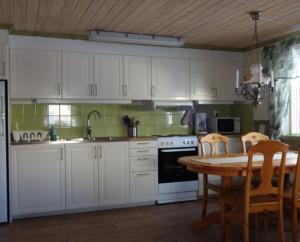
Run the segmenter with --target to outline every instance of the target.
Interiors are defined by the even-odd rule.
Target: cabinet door
[[[191,95],[191,99],[198,100],[212,100],[217,98],[218,86],[216,75],[216,67],[214,63],[215,62],[210,61],[198,60],[191,60],[190,63],[190,71],[191,91],[190,89]]]
[[[125,204],[129,203],[129,169],[128,146],[128,142],[115,142],[113,143],[104,143],[100,145],[99,172],[99,188],[100,206],[105,206],[114,205]]]
[[[10,51],[11,84],[11,98],[31,98],[57,98],[61,96],[61,55],[59,51],[37,50],[32,49],[12,48]]]
[[[150,57],[127,56],[124,56],[124,92],[125,98],[129,99],[146,100],[151,99],[151,61]]]
[[[123,99],[123,93],[124,89],[123,80],[123,66],[122,55],[95,54],[94,57],[94,76],[95,92],[94,94],[96,99]]]
[[[98,144],[72,144],[66,145],[66,203],[67,209],[83,208],[94,207],[98,206]]]
[[[9,65],[8,61],[9,59],[9,37],[8,30],[0,29],[0,79],[8,79]]]
[[[184,59],[157,58],[152,58],[152,80],[154,88],[152,95],[152,99],[159,100],[182,100],[189,99],[189,61]]]
[[[94,94],[93,91],[93,55],[88,53],[62,52],[62,74],[63,96],[65,98],[88,99],[93,99]]]
[[[154,202],[156,199],[158,188],[158,179],[157,172],[153,171],[155,172],[137,172],[131,173],[130,178],[130,201],[134,203],[137,202]]]
[[[12,215],[17,215],[39,213],[63,210],[65,209],[65,170],[64,149],[64,145],[27,145],[13,146],[11,149],[11,171],[10,180],[12,188]]]

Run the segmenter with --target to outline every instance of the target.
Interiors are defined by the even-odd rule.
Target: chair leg
[[[232,242],[232,235],[231,231],[232,232],[231,230],[231,228],[232,230],[231,225],[230,221],[226,220],[225,221],[224,227],[225,229],[225,241],[228,242]]]
[[[255,240],[259,239],[258,238],[258,234],[259,222],[259,215],[257,212],[254,216],[256,217],[254,217],[255,227],[254,225],[255,231]]]
[[[243,229],[243,234],[244,240],[242,241],[246,242],[249,242],[249,214],[245,214],[244,216]]]
[[[202,218],[206,217],[207,204],[208,196],[208,178],[207,174],[203,174],[203,190],[202,207]]]
[[[291,216],[291,226],[292,240],[293,242],[297,242],[297,208],[293,207],[292,206],[291,213],[292,213]]]
[[[268,228],[268,214],[264,214],[264,218],[263,216],[264,222],[263,220],[264,224],[264,238],[267,239],[268,239],[268,233],[269,235]]]
[[[281,204],[280,209],[278,213],[278,226],[279,234],[280,242],[285,242],[284,226],[283,210],[283,208]]]

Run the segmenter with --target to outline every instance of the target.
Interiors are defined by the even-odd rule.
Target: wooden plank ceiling
[[[13,29],[20,32],[31,32],[68,35],[88,36],[89,31],[94,29],[110,31],[115,31],[183,37],[186,44],[212,48],[243,48],[253,45],[253,22],[248,14],[249,11],[258,10],[264,11],[262,17],[291,24],[300,24],[300,1],[278,0],[185,0],[0,0],[0,24],[11,24]],[[292,29],[287,25],[260,20],[258,26],[260,41],[268,40],[292,33]]]

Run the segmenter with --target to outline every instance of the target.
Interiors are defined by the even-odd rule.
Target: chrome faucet
[[[101,114],[96,110],[91,111],[88,115],[87,122],[87,136],[89,140],[92,138],[92,130],[90,124],[90,118],[92,114],[95,114],[97,118],[98,116],[99,120],[101,118]]]

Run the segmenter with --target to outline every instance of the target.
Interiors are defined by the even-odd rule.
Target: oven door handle
[[[196,148],[184,148],[180,149],[162,149],[161,152],[164,153],[180,152],[187,151],[196,151]]]

